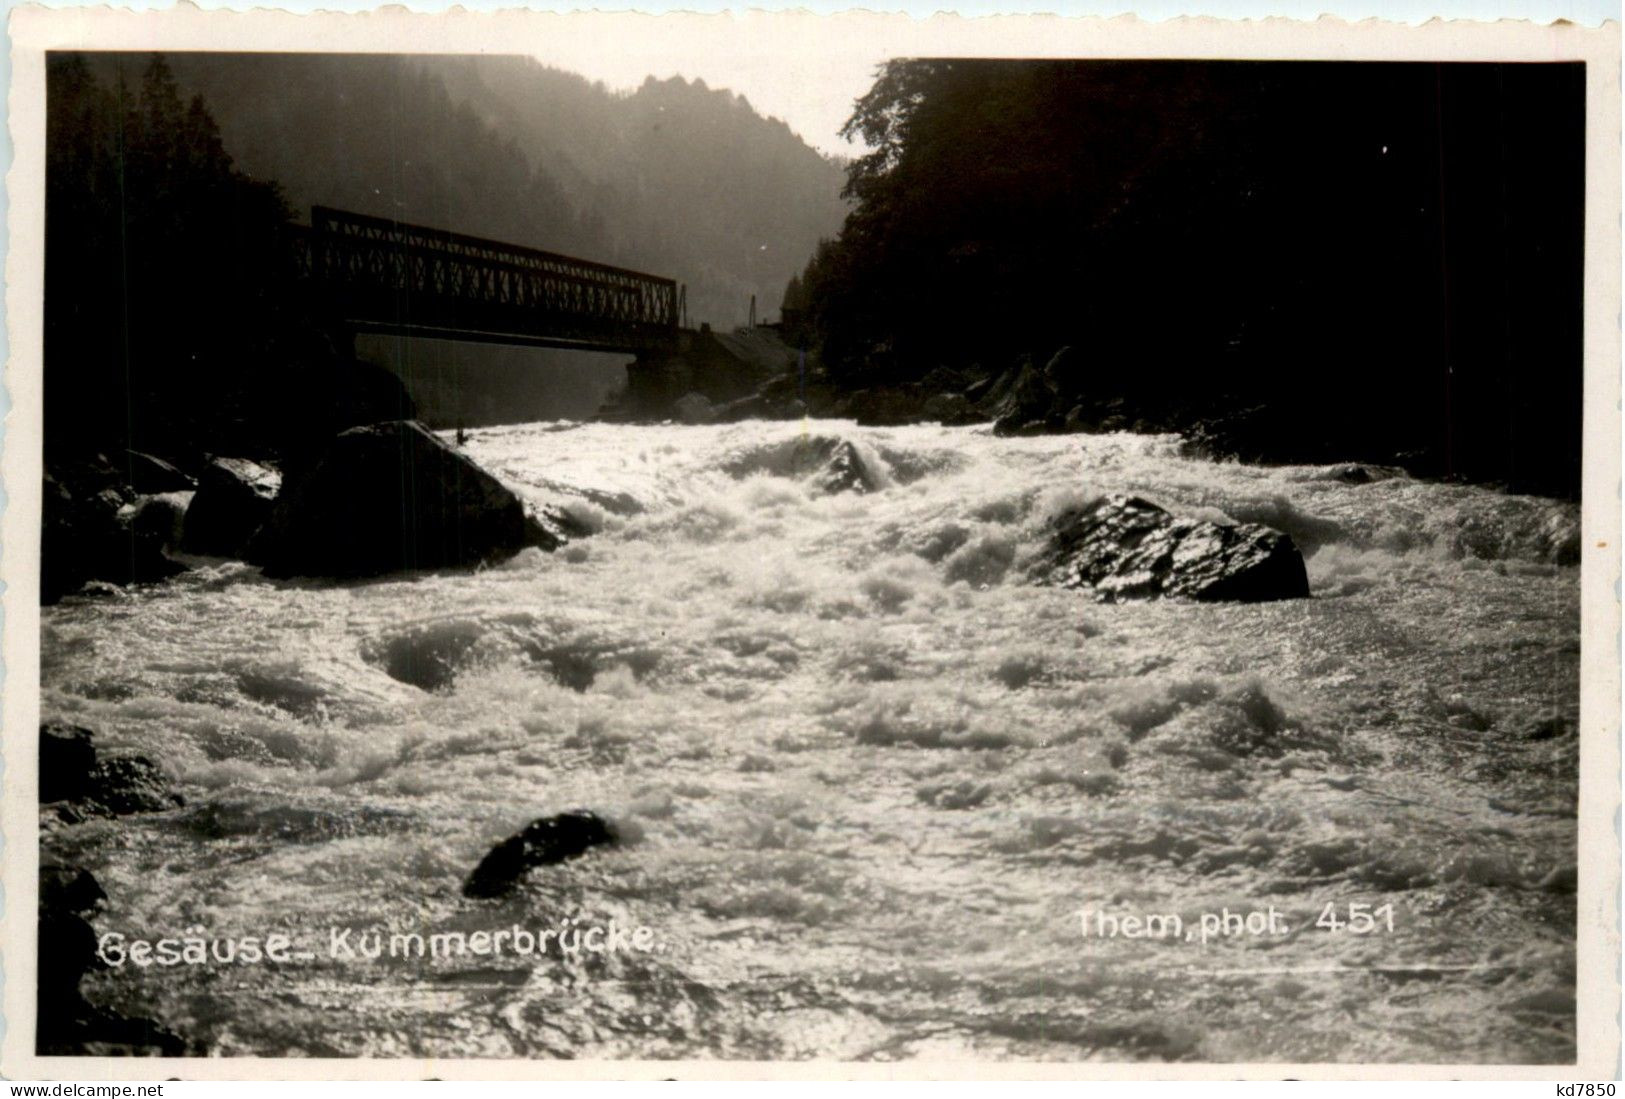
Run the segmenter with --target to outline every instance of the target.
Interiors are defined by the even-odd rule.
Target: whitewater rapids
[[[101,751],[147,753],[172,776],[187,805],[170,812],[47,827],[42,852],[92,869],[111,899],[96,928],[128,935],[287,936],[315,956],[286,964],[117,967],[86,978],[92,1000],[158,1021],[219,1055],[476,1057],[1562,1062],[1575,1056],[1574,971],[1579,621],[1576,506],[1393,475],[1353,485],[1336,468],[1239,466],[1181,457],[1176,438],[1123,435],[995,438],[984,428],[867,428],[825,421],[704,427],[538,424],[471,432],[466,451],[534,505],[561,506],[594,535],[484,569],[349,583],[268,581],[243,564],[211,562],[164,585],[74,598],[42,611],[42,714],[94,728]],[[1183,515],[1276,525],[1304,549],[1314,598],[1270,604],[1104,604],[1020,581],[1047,515],[1100,491],[1131,491]],[[327,956],[332,927],[422,934],[557,925],[563,920],[651,928],[657,949],[603,954],[355,960]],[[535,818],[581,807],[614,821],[626,842],[532,874],[509,898],[465,899],[461,882],[489,847]],[[1292,931],[1197,941],[1084,935],[1083,908],[1118,916],[1275,911]],[[1315,922],[1355,905],[1392,906],[1392,926],[1359,936]],[[830,491],[826,460],[844,454],[866,491]]]

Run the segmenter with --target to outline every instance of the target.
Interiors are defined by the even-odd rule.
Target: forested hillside
[[[1401,461],[1419,472],[1493,479],[1549,491],[1578,491],[1581,369],[1581,249],[1584,208],[1584,66],[1282,63],[893,60],[855,110],[847,130],[873,150],[852,165],[847,187],[855,206],[838,239],[821,248],[791,290],[822,342],[825,364],[850,388],[916,382],[938,367],[1003,369],[1025,353],[1040,367],[1062,345],[1074,350],[1063,386],[1098,399],[1126,399],[1130,414],[1185,427],[1199,417],[1249,413],[1254,451],[1288,459]]]
[[[785,283],[803,265],[821,238],[833,235],[843,218],[843,167],[814,152],[780,120],[760,117],[743,96],[696,81],[647,79],[632,95],[614,95],[580,77],[518,57],[423,59],[422,66],[440,76],[453,98],[468,105],[497,132],[512,136],[533,163],[553,173],[590,218],[608,250],[622,262],[687,282],[690,317],[725,328],[745,321],[750,295],[757,294],[759,315],[776,310]]]
[[[233,163],[205,103],[182,95],[162,58],[131,63],[123,81],[100,81],[82,56],[55,53],[47,64],[47,122],[44,367],[46,444],[50,451],[148,449],[165,452],[175,444],[212,446],[225,434],[246,447],[260,442],[238,414],[245,403],[255,404],[273,356],[287,362],[299,333],[279,296],[280,229],[290,214],[275,184],[243,174]]]

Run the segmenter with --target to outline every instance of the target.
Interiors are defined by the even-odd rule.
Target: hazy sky
[[[890,55],[881,43],[866,40],[823,42],[816,51],[766,35],[752,35],[745,44],[739,40],[692,43],[684,52],[680,65],[675,65],[670,42],[623,40],[613,50],[585,40],[563,41],[532,53],[544,63],[579,74],[617,90],[633,90],[649,75],[664,79],[677,74],[744,95],[759,114],[782,119],[811,146],[825,152],[852,156],[863,147],[845,143],[837,132],[851,114],[853,102],[871,87],[877,66]]]
[[[782,119],[808,143],[822,151],[849,155],[863,151],[841,140],[836,133],[850,115],[853,101],[870,88],[877,64],[904,51],[944,55],[975,54],[975,27],[918,23],[907,19],[865,25],[857,34],[814,17],[782,19],[762,12],[715,11],[734,0],[604,0],[600,12],[624,6],[656,11],[667,8],[708,11],[704,33],[678,43],[654,17],[617,13],[636,22],[549,25],[543,41],[527,40],[523,48],[546,63],[601,81],[613,89],[632,90],[651,74],[659,78],[680,75],[743,94],[759,113]],[[907,9],[917,18],[942,8],[968,14],[1061,9],[1065,14],[1114,14],[1130,6],[1151,21],[1185,13],[1256,17],[1274,12],[1303,17],[1329,10],[1350,18],[1421,19],[1440,12],[1477,18],[1553,18],[1618,17],[1618,0],[1138,0],[1132,5],[1093,0],[958,0],[950,6],[930,0],[892,0],[882,7]],[[852,6],[848,0],[764,0],[754,7],[791,7],[833,11]],[[459,0],[470,8],[505,5],[506,0]],[[407,6],[435,6],[449,0],[406,0]],[[323,0],[339,6],[364,0]],[[1048,54],[1041,42],[1034,54]]]

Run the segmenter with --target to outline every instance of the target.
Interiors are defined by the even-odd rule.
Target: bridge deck
[[[295,227],[292,242],[295,274],[317,295],[323,306],[355,330],[457,340],[629,352],[667,348],[676,340],[682,309],[682,288],[673,280],[613,266],[501,242],[315,206],[310,228]]]

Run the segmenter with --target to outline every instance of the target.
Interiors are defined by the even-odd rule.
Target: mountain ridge
[[[690,319],[727,328],[745,321],[754,294],[759,317],[776,307],[786,282],[844,218],[843,167],[798,138],[782,120],[760,116],[742,95],[679,77],[648,80],[626,93],[526,57],[176,54],[169,60],[184,91],[201,94],[219,123],[224,143],[245,173],[279,181],[297,210],[327,204],[647,270],[687,284]]]

